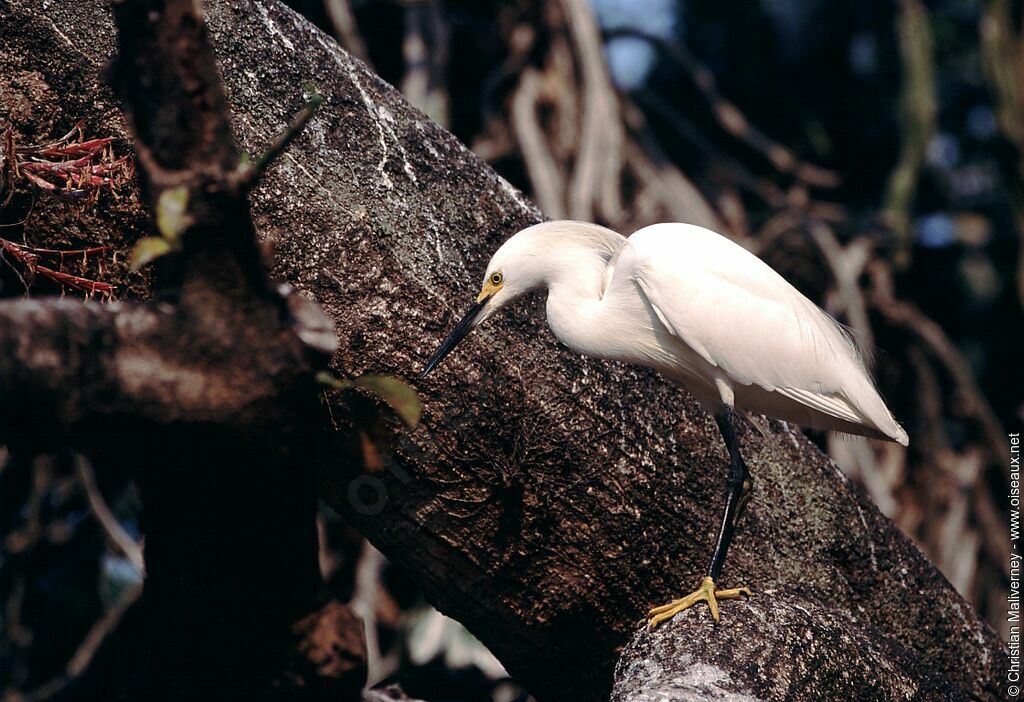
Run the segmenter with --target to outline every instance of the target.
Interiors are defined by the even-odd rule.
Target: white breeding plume
[[[649,612],[651,626],[700,601],[707,601],[717,622],[717,600],[750,593],[744,588],[721,590],[715,588],[738,517],[753,485],[735,440],[735,407],[813,427],[892,440],[907,446],[908,438],[877,392],[854,343],[842,327],[755,255],[719,234],[694,225],[674,223],[651,225],[626,238],[604,227],[581,222],[557,221],[535,225],[513,235],[491,258],[477,302],[431,357],[422,375],[429,373],[473,328],[509,302],[534,289],[547,288],[547,323],[562,343],[585,355],[649,366],[695,395],[716,418],[731,457],[725,513],[707,577],[695,593]]]

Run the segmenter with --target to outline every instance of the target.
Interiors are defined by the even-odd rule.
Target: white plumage
[[[422,372],[425,376],[476,326],[523,293],[542,287],[548,290],[546,310],[550,328],[565,345],[585,355],[649,366],[695,395],[715,417],[730,456],[722,523],[706,576],[697,591],[648,612],[651,627],[704,600],[715,620],[719,618],[718,601],[751,594],[747,588],[718,589],[717,585],[741,510],[752,490],[752,478],[740,453],[734,406],[813,427],[888,439],[907,445],[909,440],[875,389],[857,348],[843,328],[757,257],[726,238],[701,227],[684,224],[658,224],[641,229],[627,239],[603,226],[556,220],[519,231],[492,255],[478,300],[443,342]]]
[[[563,343],[582,354],[649,366],[690,391],[712,411],[722,403],[817,428],[890,439],[906,445],[909,439],[878,395],[854,343],[842,327],[760,259],[725,237],[698,226],[677,223],[650,225],[627,238],[594,224],[560,221],[539,224],[515,234],[492,257],[485,280],[500,272],[503,282],[476,320],[474,326],[519,295],[537,287],[548,287],[547,317],[552,330]]]

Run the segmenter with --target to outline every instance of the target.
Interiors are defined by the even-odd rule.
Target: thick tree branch
[[[252,344],[252,332],[242,315],[221,305],[197,318],[167,304],[100,303],[40,298],[0,303],[0,435],[17,445],[34,448],[51,447],[62,442],[82,448],[103,448],[121,439],[102,429],[110,425],[149,431],[187,423],[230,426],[254,432],[280,421],[280,411],[274,410],[281,397],[294,393],[298,382],[312,389],[310,369],[319,354],[299,340],[291,326],[283,327],[262,346]],[[203,331],[207,314],[217,318],[216,336]],[[302,328],[308,338],[319,333],[315,317]],[[294,303],[307,310],[308,302],[296,297]]]

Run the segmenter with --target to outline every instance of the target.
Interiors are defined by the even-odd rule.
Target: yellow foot
[[[719,619],[718,599],[736,599],[742,595],[751,596],[750,590],[745,587],[718,590],[711,577],[705,577],[702,582],[700,588],[691,594],[662,606],[651,609],[648,613],[648,626],[652,629],[662,622],[671,618],[680,612],[689,608],[699,601],[707,601],[712,617],[717,624]]]

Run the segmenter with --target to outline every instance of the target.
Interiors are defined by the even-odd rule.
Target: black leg
[[[726,505],[721,527],[707,575],[695,592],[662,606],[653,608],[648,613],[648,626],[652,628],[701,601],[707,602],[711,615],[715,622],[719,621],[718,601],[724,599],[735,599],[743,595],[750,596],[750,590],[744,587],[719,589],[715,582],[721,573],[735,529],[736,523],[752,488],[751,477],[739,453],[736,437],[736,417],[731,407],[724,407],[715,417],[729,452],[730,462],[727,483]]]
[[[727,406],[714,415],[728,450],[730,458],[730,465],[727,480],[726,504],[721,526],[707,575],[713,580],[717,581],[725,561],[728,549],[733,538],[736,522],[749,495],[752,484],[751,476],[740,455],[735,429],[736,423],[735,413],[731,407]]]

